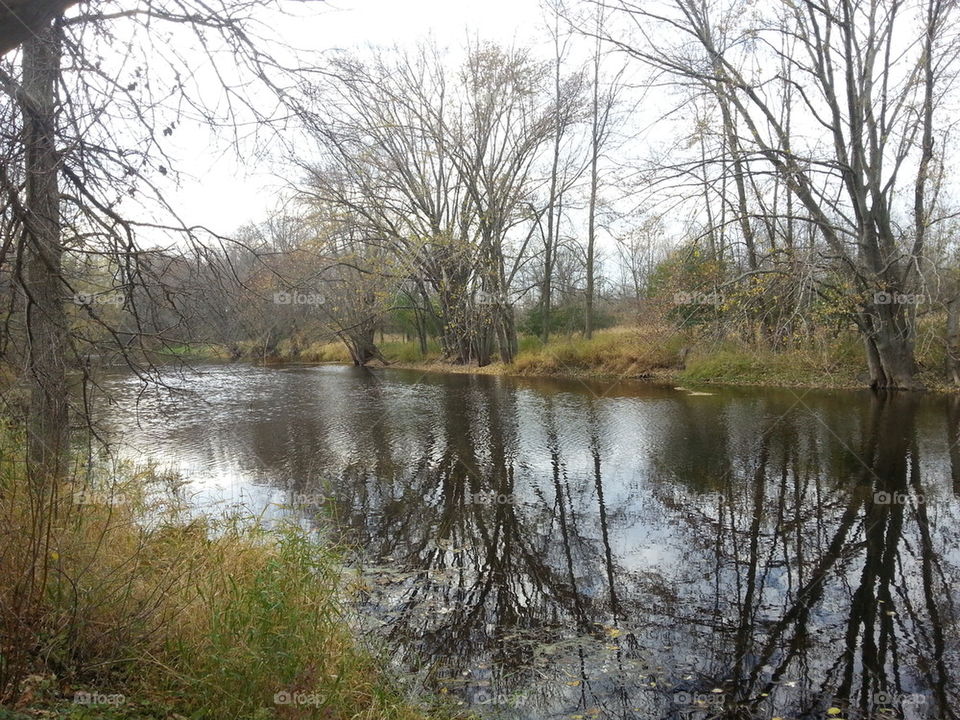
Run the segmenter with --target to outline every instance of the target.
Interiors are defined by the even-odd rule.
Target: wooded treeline
[[[268,357],[282,340],[306,335],[343,341],[358,365],[382,357],[375,333],[401,332],[457,363],[512,362],[524,335],[548,342],[552,333],[578,332],[589,338],[598,326],[662,321],[784,349],[851,328],[862,340],[872,387],[917,388],[917,340],[943,347],[947,373],[960,380],[960,313],[951,156],[957,50],[953,3],[942,0],[836,0],[825,5],[805,0],[767,5],[743,0],[544,3],[542,43],[526,48],[473,40],[463,45],[324,52],[296,63],[292,51],[252,32],[260,13],[280,12],[282,2],[148,3],[130,7],[118,0],[98,6],[58,7],[4,63],[0,280],[5,298],[2,347],[8,374],[30,383],[41,465],[62,454],[70,371],[86,376],[106,358],[123,361],[147,377],[158,353],[176,354],[187,344],[216,343],[238,354],[251,343]],[[239,139],[247,127],[268,128],[288,163],[290,186],[282,213],[223,238],[183,222],[163,191],[172,172],[167,143],[184,117],[205,118]],[[185,76],[178,69],[202,58],[206,71]]]
[[[621,323],[634,324],[658,316],[783,349],[849,329],[860,335],[871,387],[917,388],[917,340],[942,347],[946,374],[956,382],[960,349],[954,180],[949,173],[958,44],[952,25],[953,4],[941,1],[760,4],[667,0],[657,3],[556,3],[545,8],[547,53],[475,43],[455,57],[433,46],[336,54],[323,81],[312,86],[306,121],[312,143],[296,196],[319,263],[312,290],[322,293],[327,272],[341,289],[356,283],[352,307],[373,322],[339,319],[331,328],[364,350],[353,354],[358,363],[374,357],[373,327],[391,326],[392,312],[412,312],[423,349],[429,332],[437,335],[443,355],[457,364],[515,358],[518,330],[547,341],[552,328],[592,333],[598,305]]]
[[[381,327],[392,310],[413,310],[421,337],[434,328],[445,357],[459,363],[514,359],[519,329],[548,341],[553,312],[575,320],[567,329],[592,334],[598,304],[628,324],[665,314],[680,323],[710,323],[715,331],[785,349],[849,327],[861,337],[871,387],[918,388],[916,350],[920,330],[925,344],[942,346],[946,374],[960,380],[955,183],[949,172],[958,44],[951,3],[942,0],[801,2],[767,5],[739,0],[548,4],[544,33],[550,53],[474,43],[456,60],[435,47],[336,54],[323,82],[313,85],[307,120],[313,147],[298,194],[314,246],[345,283],[342,268],[348,264],[362,287],[377,275],[382,295],[358,292],[354,310],[362,304]],[[364,332],[360,345],[372,342],[372,324]],[[361,362],[376,355],[373,348],[355,357]]]

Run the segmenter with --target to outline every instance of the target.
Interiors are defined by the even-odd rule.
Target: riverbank
[[[628,379],[680,384],[839,389],[863,389],[869,382],[861,341],[853,331],[826,332],[774,351],[766,341],[754,342],[729,337],[718,339],[695,328],[682,330],[666,326],[600,329],[590,341],[579,335],[556,335],[545,344],[534,336],[520,335],[518,355],[512,365],[495,361],[483,367],[455,364],[444,360],[437,344],[432,341],[424,355],[416,342],[397,337],[382,338],[378,345],[389,367],[434,372],[487,375],[586,378],[602,380]],[[340,343],[311,343],[286,340],[267,358],[259,357],[252,348],[245,348],[243,357],[268,364],[299,363],[351,363],[347,349]],[[919,377],[929,391],[957,392],[942,371],[945,364],[942,344],[932,337],[917,343]],[[225,359],[225,352],[207,350],[187,355],[192,359]]]
[[[866,372],[855,337],[832,342],[782,350],[778,352],[740,342],[718,342],[696,337],[693,333],[667,333],[660,329],[632,329],[617,328],[598,332],[590,341],[578,336],[559,337],[546,344],[525,337],[515,362],[509,365],[498,362],[482,367],[457,365],[446,362],[435,356],[416,361],[388,359],[391,367],[437,372],[469,373],[489,375],[565,377],[605,380],[636,380],[678,384],[789,387],[810,387],[834,389],[863,388],[866,384]]]
[[[296,718],[300,720],[422,720],[452,716],[442,706],[408,700],[385,671],[386,664],[362,646],[353,633],[346,600],[351,586],[341,571],[340,554],[293,521],[269,523],[233,508],[217,516],[195,514],[180,497],[177,480],[148,470],[117,466],[88,473],[78,464],[76,479],[38,495],[26,482],[22,439],[7,428],[0,443],[0,717],[138,720],[189,718],[197,720]]]
[[[520,351],[512,365],[495,362],[483,367],[455,365],[441,360],[438,354],[415,361],[387,356],[393,367],[430,371],[495,375],[564,377],[615,380],[630,379],[689,385],[715,385],[836,389],[864,389],[869,380],[861,339],[851,331],[816,335],[805,342],[772,350],[766,342],[751,342],[735,338],[718,339],[699,333],[695,329],[680,331],[666,327],[601,329],[589,341],[578,335],[556,337],[545,344],[532,337],[521,338]],[[918,377],[929,391],[954,393],[959,389],[944,376],[944,346],[932,336],[917,345]]]

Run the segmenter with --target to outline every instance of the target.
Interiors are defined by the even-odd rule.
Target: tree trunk
[[[417,318],[416,328],[419,348],[421,356],[426,357],[428,350],[428,341],[425,318],[418,311]]]
[[[21,102],[24,127],[25,156],[26,206],[23,287],[26,298],[27,331],[29,340],[28,365],[32,386],[28,425],[28,453],[29,473],[33,483],[51,483],[64,474],[69,439],[66,364],[69,339],[64,303],[66,288],[62,279],[62,257],[59,182],[59,160],[56,144],[56,86],[60,73],[60,30],[51,25],[23,45],[23,98]]]
[[[545,344],[549,341],[552,286],[553,260],[553,236],[554,232],[553,225],[553,201],[551,201],[551,208],[548,215],[548,224],[547,237],[545,243],[544,266],[544,274],[540,300],[541,310],[541,320],[540,339]]]
[[[502,362],[509,365],[513,362],[518,351],[518,345],[515,318],[512,306],[505,304],[498,306],[498,318],[497,325],[499,350]]]
[[[861,329],[864,334],[864,338],[870,375],[870,387],[874,389],[892,389],[921,390],[923,385],[916,379],[916,366],[914,358],[914,340],[912,312],[900,304],[873,304],[870,312],[861,315]]]
[[[547,213],[547,233],[545,241],[544,268],[544,275],[541,293],[541,328],[540,339],[545,344],[549,341],[553,266],[559,233],[560,215],[557,211],[559,168],[562,138],[565,126],[561,113],[561,73],[563,54],[560,46],[559,25],[559,13],[554,16],[553,39],[555,52],[553,65],[554,97],[554,117],[552,156]]]
[[[42,35],[44,29],[54,17],[59,16],[67,8],[77,3],[77,0],[6,0],[0,4],[0,55],[4,55],[17,46],[38,34]]]
[[[592,102],[592,119],[589,198],[586,258],[586,289],[584,331],[586,339],[591,339],[593,331],[595,245],[596,233],[596,210],[598,190],[598,166],[600,147],[599,82],[600,45],[598,40],[594,61],[593,95]]]
[[[356,328],[349,332],[340,333],[341,339],[347,347],[354,365],[359,367],[364,366],[371,360],[377,359],[385,364],[389,364],[375,343],[375,328],[371,326],[367,328]]]
[[[946,349],[946,368],[947,374],[954,384],[960,385],[960,295],[954,295],[947,304]]]
[[[477,360],[478,367],[483,367],[490,364],[492,357],[494,334],[495,330],[494,325],[498,322],[496,306],[486,302],[475,308],[473,313],[476,323],[476,331],[474,335],[474,354]]]
[[[438,292],[438,300],[440,307],[440,339],[443,352],[445,357],[458,364],[469,364],[472,355],[472,351],[467,333],[467,310],[463,293],[458,293],[449,289],[451,283],[445,278],[444,284]]]

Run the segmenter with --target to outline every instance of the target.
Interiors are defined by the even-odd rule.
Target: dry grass
[[[61,705],[79,688],[93,688],[105,694],[124,694],[126,702],[101,717],[169,717],[174,713],[198,719],[244,718],[413,719],[427,716],[404,701],[385,679],[375,658],[358,648],[343,611],[338,556],[295,525],[267,529],[259,520],[234,513],[214,518],[189,516],[176,498],[175,483],[148,470],[137,472],[125,467],[83,475],[84,480],[63,483],[49,492],[31,492],[26,484],[20,441],[7,430],[0,439],[0,680],[4,702],[30,706],[52,704],[65,717],[87,717],[82,706]],[[277,693],[299,694],[308,704],[276,704]],[[43,694],[37,690],[37,678],[48,678]]]
[[[713,383],[735,385],[835,387],[863,387],[865,368],[861,343],[854,333],[822,333],[793,347],[774,351],[762,342],[752,342],[730,337],[719,340],[711,337],[708,329],[677,330],[672,324],[652,324],[641,327],[619,327],[598,331],[590,341],[579,335],[555,336],[544,346],[538,338],[527,336],[520,339],[520,351],[513,366],[495,362],[485,367],[451,365],[438,360],[405,363],[399,366],[442,372],[506,375],[603,377],[639,378],[690,383]]]
[[[353,363],[348,350],[342,342],[336,341],[323,343],[321,342],[312,343],[301,351],[297,359],[303,362],[316,362],[321,363],[325,362],[348,363]]]
[[[520,374],[541,375],[583,374],[602,376],[647,377],[656,369],[677,367],[685,339],[667,327],[650,326],[639,328],[615,328],[599,331],[589,340],[578,335],[557,337],[544,345],[534,338],[525,338],[513,368]]]

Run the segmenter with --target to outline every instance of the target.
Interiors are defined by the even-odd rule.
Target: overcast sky
[[[324,8],[315,4],[309,14],[284,22],[281,31],[286,41],[299,48],[322,50],[380,45],[408,45],[431,36],[441,44],[455,47],[463,45],[468,35],[509,44],[527,45],[543,42],[544,34],[539,0],[336,0]],[[262,219],[276,204],[283,178],[276,178],[277,167],[242,167],[233,153],[217,147],[208,132],[195,123],[193,129],[187,124],[178,135],[178,168],[181,172],[181,186],[174,195],[174,205],[188,224],[202,224],[219,233],[228,234],[244,223]]]

